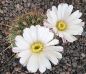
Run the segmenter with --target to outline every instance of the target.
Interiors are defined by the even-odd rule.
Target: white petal
[[[53,23],[52,25],[53,22],[49,22],[52,20],[48,19],[43,21],[43,25],[48,28],[52,28],[53,27]],[[48,20],[49,20],[49,21],[48,22]]]
[[[59,59],[62,59],[62,54],[58,52],[54,51],[52,51],[55,56]]]
[[[54,35],[53,33],[49,31],[49,29],[44,27],[38,26],[37,25],[38,31],[38,39],[44,42],[45,43],[47,43],[53,39]]]
[[[58,7],[57,15],[59,20],[62,19],[62,12],[61,14],[62,10],[62,5],[64,4],[59,4]]]
[[[32,72],[32,73],[37,71],[38,69],[38,59],[37,55],[32,55],[29,59],[27,66],[28,71]]]
[[[58,12],[57,10],[58,19],[60,20],[66,15],[64,15],[68,7],[68,4],[64,3],[62,3],[58,5]]]
[[[31,43],[32,39],[33,40],[30,33],[30,28],[25,28],[23,31],[23,36],[25,40],[29,43]]]
[[[17,54],[17,57],[21,57],[19,62],[24,66],[26,66],[28,62],[29,58],[31,55],[29,51],[27,50],[28,51],[23,51]]]
[[[52,10],[48,9],[47,12],[47,17],[48,17],[47,21],[52,24],[55,24],[56,23],[58,19],[57,18],[57,10],[56,6],[52,6]]]
[[[80,13],[78,9],[77,11],[73,12],[69,17],[67,20],[73,21],[71,20],[79,19],[81,17],[82,13],[81,12]]]
[[[81,24],[77,25],[70,25],[68,30],[66,32],[72,35],[81,35],[83,31],[83,26],[82,28],[83,24],[82,22]]]
[[[21,57],[19,61],[20,63],[21,64],[24,66],[26,66],[28,62],[29,58],[30,57],[22,57],[22,59]]]
[[[69,5],[67,9],[65,14],[63,14],[67,17],[64,18],[66,18],[71,14],[73,9],[73,5]]]
[[[37,40],[37,34],[38,36],[37,32],[37,28],[35,26],[31,26],[30,28],[31,34],[32,39],[35,41]]]
[[[41,54],[40,56],[39,54],[39,70],[41,73],[45,72],[46,68],[49,69],[51,69],[51,65],[49,61],[46,57],[47,56],[45,56]]]
[[[55,27],[51,27],[53,28],[53,32],[58,36],[58,31],[56,27],[54,26]]]
[[[41,66],[39,69],[40,72],[42,73],[46,71],[46,67],[42,66],[42,63]]]
[[[47,23],[51,25],[49,26],[51,26],[56,23],[57,19],[54,18],[53,16],[54,16],[52,11],[49,9],[47,11],[47,16],[48,20],[47,18]],[[55,16],[56,18],[56,15]]]
[[[24,29],[23,38],[24,36],[25,40],[31,43],[32,41],[36,41],[37,39],[37,30],[35,26],[32,26],[29,28]]]
[[[59,43],[59,40],[55,39],[54,39],[48,43],[47,46],[55,45]]]
[[[57,15],[57,12],[56,14],[57,10],[57,7],[56,6],[52,6],[52,10],[55,15]]]
[[[81,19],[77,19],[72,21],[67,21],[69,25],[77,25],[83,21]]]
[[[59,31],[58,33],[59,37],[63,38],[64,36],[64,32]]]
[[[61,51],[60,52],[63,50],[63,47],[60,46],[51,46],[51,47],[48,47],[46,48],[47,51],[46,52],[52,52],[51,54],[58,58],[58,59],[61,59],[62,58],[62,54],[61,53],[59,53],[59,51],[61,49]],[[55,48],[55,47],[57,47]],[[57,49],[56,49],[57,48]]]
[[[62,3],[62,13],[61,11],[62,18],[65,18],[65,14],[68,8],[68,4],[64,3],[63,5]]]
[[[28,48],[28,44],[27,43],[22,36],[16,36],[15,41],[16,41],[15,44],[21,49],[27,49]]]
[[[21,49],[17,47],[13,47],[12,50],[14,53],[18,53],[22,51],[24,49]]]
[[[85,24],[85,22],[81,22],[79,25],[83,27]]]
[[[77,40],[77,38],[71,35],[67,34],[66,33],[64,38],[69,42],[75,42],[73,41]]]
[[[45,54],[48,59],[55,65],[57,65],[58,61],[57,57],[53,54],[54,53],[50,51],[46,51]]]
[[[52,10],[48,9],[46,14],[48,18],[52,18],[51,14],[50,13],[51,11]]]
[[[29,57],[31,54],[29,50],[25,50],[27,51],[23,51],[17,54],[18,57]]]
[[[57,15],[57,10],[56,6],[52,6],[51,16],[52,16],[54,21],[57,21],[58,20]]]
[[[58,52],[63,52],[63,47],[61,46],[48,46],[50,47],[46,47],[46,49]]]

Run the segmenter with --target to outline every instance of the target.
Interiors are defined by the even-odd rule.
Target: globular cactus
[[[18,35],[22,34],[23,29],[27,27],[31,27],[29,26],[34,25],[40,24],[41,26],[43,22],[43,20],[45,17],[42,12],[37,11],[33,11],[28,13],[22,15],[22,16],[17,17],[12,23],[11,26],[11,28],[9,28],[9,34],[7,38],[8,42],[12,44],[13,46],[14,44],[15,36]]]

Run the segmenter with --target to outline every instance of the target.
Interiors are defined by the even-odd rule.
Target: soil
[[[7,46],[11,45],[7,42],[7,40],[6,39],[8,35],[8,31],[9,27],[11,27],[10,23],[18,16],[22,16],[21,15],[34,9],[35,9],[35,8],[40,10],[41,9],[43,10],[43,14],[44,12],[45,14],[47,9],[52,7],[52,5],[54,5],[58,6],[59,3],[65,3],[72,4],[74,6],[74,10],[79,10],[83,13],[82,20],[86,22],[86,0],[0,0],[0,74],[32,74],[28,72],[26,68],[19,64],[19,59],[15,58],[15,54],[13,53],[12,52],[11,48]],[[86,74],[86,24],[84,27],[84,33],[83,31],[82,36],[77,36],[78,40],[72,43],[70,43],[62,44],[62,45],[64,48],[63,58],[60,60],[59,64],[55,66],[53,65],[51,72],[50,70],[45,70],[47,71],[43,74]],[[36,74],[40,74],[38,71],[37,73],[33,73]]]

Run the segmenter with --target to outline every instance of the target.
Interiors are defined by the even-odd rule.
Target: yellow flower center
[[[44,44],[40,42],[35,42],[31,45],[31,49],[33,53],[40,53],[42,50],[43,52]]]
[[[66,30],[67,28],[67,24],[63,21],[61,20],[57,22],[56,25],[57,30],[62,31]]]

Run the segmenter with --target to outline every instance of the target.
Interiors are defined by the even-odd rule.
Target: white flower
[[[16,52],[19,58],[20,56],[20,62],[22,65],[27,67],[28,71],[32,72],[36,72],[38,69],[41,73],[45,72],[46,69],[51,69],[51,65],[50,61],[55,65],[57,65],[59,59],[60,60],[62,58],[62,54],[61,53],[59,53],[63,51],[63,47],[61,46],[53,46],[59,43],[60,42],[56,39],[53,39],[54,35],[52,32],[50,32],[48,28],[45,28],[41,26],[37,25],[38,26],[32,26],[29,28],[24,29],[23,33],[23,37],[21,36],[16,36],[15,41],[16,41],[15,43],[17,47],[13,47],[13,49],[12,49],[15,54]]]
[[[78,11],[80,10],[76,10],[76,11],[72,13],[73,7],[72,5],[69,5],[65,3],[62,3],[58,5],[58,8],[57,8],[54,6],[52,6],[52,10],[48,9],[47,12],[47,20],[44,21],[44,25],[49,28],[52,28],[55,34],[63,39],[63,41],[65,41],[72,42],[76,40],[77,38],[72,35],[81,35],[81,34],[83,31],[84,22],[82,22],[82,20],[80,18],[82,14],[82,13]]]

